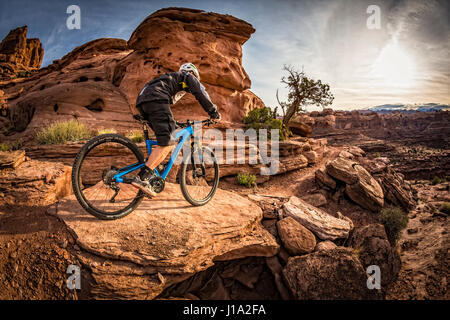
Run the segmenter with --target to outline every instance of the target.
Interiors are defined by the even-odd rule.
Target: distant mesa
[[[390,113],[396,111],[407,113],[419,111],[424,112],[446,111],[450,111],[450,105],[446,104],[428,103],[423,104],[386,104],[373,107],[368,109],[368,111],[374,111],[380,113]]]

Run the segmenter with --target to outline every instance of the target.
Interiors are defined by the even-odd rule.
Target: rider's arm
[[[190,74],[187,74],[186,79],[186,83],[188,87],[188,91],[194,95],[197,100],[201,105],[203,108],[210,116],[216,113],[217,113],[217,109],[216,105],[213,104],[209,96],[204,87],[197,78]]]

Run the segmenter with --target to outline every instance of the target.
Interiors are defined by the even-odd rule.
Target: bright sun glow
[[[413,59],[408,54],[405,49],[401,47],[395,39],[393,39],[385,46],[372,66],[372,74],[373,76],[387,85],[398,87],[411,87],[414,81],[415,71]]]

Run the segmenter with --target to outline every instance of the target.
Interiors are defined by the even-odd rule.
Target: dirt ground
[[[74,241],[62,223],[55,217],[46,214],[47,207],[36,206],[24,207],[13,207],[1,206],[0,214],[0,299],[46,299],[77,299],[76,293],[67,289],[66,280],[70,275],[66,274],[67,264],[76,264],[76,260],[68,250],[73,245]]]

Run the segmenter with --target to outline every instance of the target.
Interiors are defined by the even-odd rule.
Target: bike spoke
[[[122,168],[134,163],[138,163],[138,160],[132,151],[127,147],[117,142],[106,142],[92,149],[85,157],[80,167],[80,176],[83,186],[81,192],[86,201],[95,209],[104,214],[109,214],[113,215],[128,207],[135,199],[139,191],[133,187],[124,183],[118,183],[114,182],[112,177],[118,173],[117,169]],[[137,170],[122,177],[123,178],[132,178],[137,174]],[[112,188],[117,186],[120,190],[112,203],[111,199],[116,192]]]
[[[187,165],[185,175],[185,183],[184,188],[192,200],[199,202],[206,201],[215,190],[214,180],[215,176],[215,160],[209,152],[203,152],[200,156],[198,149],[194,154],[193,159],[190,159],[190,164]]]

